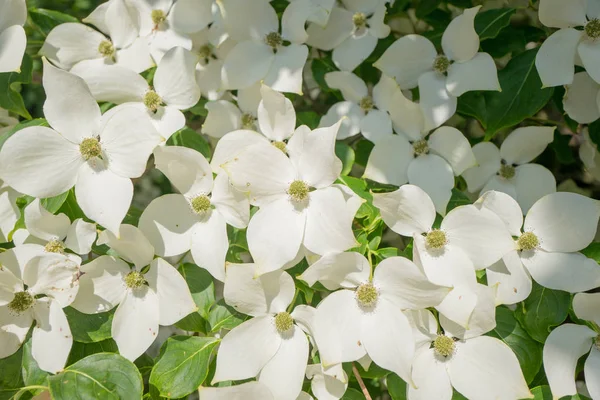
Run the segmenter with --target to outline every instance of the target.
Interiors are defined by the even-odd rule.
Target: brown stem
[[[372,400],[372,398],[369,393],[365,385],[363,380],[360,375],[354,363],[352,363],[352,370],[354,375],[358,382],[361,389],[366,400]]]

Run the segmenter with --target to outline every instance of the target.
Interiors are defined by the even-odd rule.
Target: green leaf
[[[600,263],[600,243],[596,242],[595,243],[591,243],[589,246],[582,250],[581,249],[581,253],[585,255],[585,256],[593,259]]]
[[[175,336],[168,339],[162,346],[158,360],[152,370],[149,382],[159,390],[161,396],[172,398],[177,398],[185,396],[195,391],[203,383],[207,376],[212,353],[220,339],[205,337],[181,336]]]
[[[35,8],[29,8],[29,15],[34,23],[47,35],[54,27],[63,23],[68,22],[74,22],[76,23],[80,21],[73,16],[59,12],[59,11]]]
[[[90,343],[73,342],[73,345],[67,361],[67,365],[70,365],[79,361],[85,358],[94,354],[103,353],[118,353],[118,347],[116,343],[113,339],[108,339],[100,342]]]
[[[363,400],[365,399],[365,395],[364,395],[359,391],[353,388],[348,388],[344,394],[342,398],[342,400]]]
[[[296,113],[296,125],[299,126],[304,125],[308,126],[311,130],[317,128],[321,117],[316,112],[312,111],[304,111]]]
[[[22,371],[23,381],[26,386],[39,385],[45,385],[46,379],[50,374],[47,372],[40,369],[38,364],[35,360],[32,355],[32,340],[30,339],[24,344],[23,348]],[[37,394],[37,390],[33,393]]]
[[[436,10],[442,1],[440,0],[421,0],[416,8],[416,14],[417,18],[421,19]]]
[[[448,213],[449,212],[453,209],[459,206],[470,204],[472,203],[468,196],[462,192],[454,188],[452,190],[452,195],[448,203],[446,212]]]
[[[242,323],[247,317],[244,315],[238,312],[230,306],[226,305],[223,299],[220,299],[211,309],[208,319],[211,332],[215,332],[221,329],[228,329],[230,330]]]
[[[108,312],[96,314],[84,314],[71,307],[66,307],[64,311],[68,319],[73,337],[76,342],[89,343],[99,342],[111,338],[111,328],[114,310]]]
[[[119,400],[124,399],[141,399],[143,392],[143,383],[140,373],[134,364],[118,354],[106,353],[99,353],[87,357],[68,367],[60,373],[48,378],[49,388],[53,400],[67,400],[87,398],[92,399]]]
[[[23,353],[23,347],[10,356],[0,360],[0,400],[9,400],[23,385],[22,373],[21,369]]]
[[[207,319],[211,308],[215,302],[215,296],[214,281],[211,275],[204,269],[194,264],[189,263],[185,263],[178,269],[186,281],[195,302],[199,309],[198,312],[203,318]]]
[[[62,206],[66,200],[69,194],[69,190],[59,195],[49,198],[45,198],[41,200],[42,206],[51,213],[56,213]]]
[[[506,343],[513,351],[517,357],[527,383],[531,382],[537,374],[542,365],[542,352],[543,346],[531,338],[527,332],[521,327],[514,316],[512,311],[504,307],[498,307],[496,310],[496,327],[489,334],[489,336],[495,337]]]
[[[0,107],[17,114],[27,119],[31,119],[31,116],[26,108],[22,97],[19,91],[21,84],[27,84],[31,83],[33,67],[33,63],[31,57],[27,54],[25,54],[22,61],[20,72],[14,72],[0,73]]]
[[[355,158],[355,162],[359,165],[366,167],[369,157],[371,152],[375,145],[370,141],[365,139],[360,139],[356,145],[355,150],[356,154]]]
[[[344,142],[338,141],[335,145],[335,153],[338,158],[342,161],[343,165],[342,172],[341,170],[341,175],[348,175],[350,172],[354,163],[355,158],[355,154],[353,149],[349,145]]]
[[[387,376],[387,383],[388,391],[392,399],[393,400],[407,400],[407,383],[394,373],[392,373]]]
[[[15,133],[27,127],[36,126],[40,126],[49,127],[49,123],[43,118],[33,119],[34,120],[23,121],[14,126],[9,130],[0,135],[0,150],[5,142]],[[1,73],[0,76],[1,78]]]
[[[559,325],[567,318],[571,297],[569,293],[562,291],[548,289],[541,286],[534,281],[532,291],[527,299],[517,305],[514,316],[525,329],[532,338],[543,344],[550,333],[552,327]]]
[[[511,17],[515,14],[516,10],[512,8],[502,8],[500,9],[492,9],[477,14],[474,21],[475,29],[481,41],[488,39],[495,38],[500,32],[504,28],[509,25]]]
[[[71,221],[73,221],[79,218],[84,218],[85,216],[83,212],[79,206],[77,202],[75,194],[74,189],[70,189],[68,193],[66,200],[58,211],[59,213],[63,213],[69,217]]]
[[[534,395],[533,400],[553,400],[556,398],[552,394],[550,387],[548,385],[539,386],[531,389],[531,393]],[[559,398],[562,400],[591,400],[587,397],[582,395],[575,395],[573,396],[566,396]]]
[[[329,56],[324,58],[317,58],[312,60],[311,65],[311,70],[314,78],[322,90],[329,92],[333,91],[328,86],[326,82],[324,77],[326,73],[334,71],[338,71],[333,62]]]
[[[205,138],[199,133],[187,127],[185,127],[173,134],[168,140],[166,144],[170,146],[180,146],[190,148],[195,150],[199,152],[209,159],[211,155],[211,149],[209,144]]]

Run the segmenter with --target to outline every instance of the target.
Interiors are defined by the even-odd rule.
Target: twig
[[[354,375],[358,382],[361,389],[366,400],[372,400],[372,398],[369,393],[354,363],[352,363],[352,370]]]

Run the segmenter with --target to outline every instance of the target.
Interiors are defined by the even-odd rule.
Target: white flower
[[[164,257],[180,255],[190,250],[195,263],[209,271],[214,278],[223,281],[225,277],[225,259],[229,244],[227,233],[227,223],[241,230],[247,226],[250,214],[247,196],[230,185],[226,174],[222,173],[213,180],[212,171],[208,161],[197,151],[183,147],[170,146],[157,148],[154,153],[156,168],[165,174],[172,184],[182,194],[167,194],[154,199],[140,216],[139,227],[154,247],[157,255]]]
[[[98,244],[107,244],[121,257],[102,256],[81,267],[82,275],[79,280],[81,289],[71,306],[83,313],[91,314],[109,311],[118,305],[112,323],[112,336],[116,343],[122,356],[132,361],[136,359],[146,351],[155,340],[160,326],[172,325],[197,309],[185,280],[173,266],[161,258],[154,258],[154,249],[138,228],[124,224],[120,228],[121,234],[120,239],[108,231],[104,231],[99,235]],[[135,264],[133,269],[125,261]]]
[[[364,2],[348,1],[344,3],[345,7],[333,7],[327,25],[323,26],[313,23],[309,25],[307,29],[308,37],[307,44],[322,50],[333,50],[332,57],[333,62],[342,71],[352,71],[368,58],[375,48],[379,39],[387,37],[391,28],[384,23],[386,11],[385,1],[379,0],[374,0],[370,2]]]
[[[0,177],[17,191],[34,197],[43,198],[59,195],[74,186],[78,203],[86,216],[114,232],[118,232],[119,225],[127,213],[133,196],[133,185],[130,179],[141,176],[145,170],[147,159],[161,139],[145,114],[131,107],[116,107],[103,115],[82,78],[56,68],[44,61],[43,83],[47,98],[44,104],[44,114],[52,129],[40,126],[28,127],[17,132],[5,142],[0,153]]]
[[[80,261],[58,254],[38,254],[38,250],[33,245],[22,245],[6,251],[0,254],[0,326],[0,359],[15,353],[25,340],[33,321],[35,321],[32,337],[32,355],[42,370],[55,373],[63,369],[67,360],[73,341],[68,321],[62,309],[72,303],[79,289],[77,280]]]
[[[531,162],[544,151],[547,145],[553,141],[553,134],[556,127],[531,127],[517,128],[506,138],[500,147],[500,151],[492,142],[482,142],[475,145],[473,149],[478,165],[463,172],[463,176],[467,183],[469,192],[473,193],[478,191],[482,194],[489,190],[494,190],[506,193],[517,201],[525,214],[535,202],[547,194],[556,192],[556,181],[553,174],[545,167]]]
[[[574,78],[574,64],[583,65],[588,73],[595,81],[600,83],[600,66],[599,62],[600,48],[598,41],[600,37],[600,22],[595,1],[566,0],[540,0],[539,9],[539,21],[546,26],[560,29],[554,33],[543,42],[536,56],[536,66],[542,82],[544,86],[558,86],[572,83]],[[573,27],[583,27],[583,30],[577,30]]]
[[[312,286],[317,280],[330,290],[343,289],[329,295],[318,305],[313,322],[314,335],[320,355],[321,362],[325,368],[344,362],[356,361],[367,354],[376,364],[397,374],[407,382],[412,383],[411,366],[415,348],[411,325],[402,310],[430,307],[439,304],[450,289],[430,283],[420,269],[408,259],[401,257],[387,258],[378,265],[371,279],[371,268],[366,258],[358,253],[351,252],[326,255],[307,269],[300,277]]]
[[[240,312],[254,317],[231,330],[222,340],[217,356],[216,367],[213,383],[229,380],[240,380],[258,376],[258,381],[268,387],[276,400],[295,400],[301,391],[309,353],[309,343],[304,332],[295,323],[295,312],[290,313],[286,310],[294,298],[295,286],[292,278],[287,272],[275,271],[257,278],[254,277],[255,266],[251,264],[228,264],[223,295],[227,304]]]
[[[10,235],[14,228],[16,223],[20,216],[20,211],[16,204],[16,199],[22,195],[10,187],[0,180],[0,240],[7,242]]]
[[[524,221],[518,204],[509,197],[498,192],[488,192],[477,202],[479,207],[495,212],[505,223],[511,234],[517,237],[516,248],[520,260],[536,282],[543,286],[551,289],[567,291],[572,293],[586,291],[600,286],[600,270],[596,261],[585,256],[579,252],[593,241],[596,233],[600,212],[599,202],[575,193],[559,192],[544,196],[531,207]],[[520,286],[523,280],[530,278],[518,271],[518,275],[511,278]],[[518,270],[517,260],[513,258],[511,265],[506,265],[508,269]]]
[[[218,100],[224,93],[221,82],[221,77],[224,59],[230,50],[235,46],[235,42],[231,40],[226,40],[221,43],[216,43],[219,39],[217,33],[213,28],[214,24],[210,27],[191,35],[193,46],[191,51],[199,56],[199,61],[196,67],[196,81],[203,95],[210,100]]]
[[[153,80],[154,88],[150,87],[142,76],[134,72],[118,66],[87,66],[83,65],[74,67],[71,72],[83,78],[89,87],[92,94],[97,101],[107,101],[129,107],[134,107],[144,112],[160,134],[166,140],[175,132],[185,126],[185,117],[181,111],[194,106],[200,98],[200,90],[196,83],[195,76],[195,69],[198,59],[196,55],[181,47],[174,47],[166,53],[157,67]]]
[[[565,396],[576,395],[575,374],[578,360],[589,352],[584,364],[585,381],[591,398],[595,399],[600,398],[600,334],[584,325],[577,325],[568,323],[554,329],[545,341],[543,352],[543,365],[554,398],[561,398]],[[573,297],[573,310],[578,318],[592,322],[598,327],[600,323],[600,293],[589,294],[579,293]]]
[[[500,90],[495,63],[492,57],[487,53],[479,52],[479,38],[474,28],[474,18],[481,6],[467,9],[448,25],[442,37],[443,54],[438,54],[433,43],[423,36],[411,34],[399,39],[387,49],[380,59],[375,62],[374,66],[380,69],[387,75],[396,79],[402,89],[409,89],[419,86],[420,100],[427,120],[437,127],[452,116],[456,112],[457,98],[466,92],[474,90]]]
[[[305,29],[306,23],[313,22],[321,27],[325,27],[328,21],[333,8],[335,4],[335,0],[291,0],[282,17],[282,35],[292,42],[298,43],[302,43],[306,42],[308,38],[308,34]]]
[[[593,80],[587,72],[580,72],[575,74],[572,83],[566,86],[565,94],[563,98],[563,107],[568,116],[581,124],[586,124],[591,123],[600,118],[600,84]]]
[[[27,19],[27,8],[25,0],[0,0],[0,10],[2,10],[2,16],[0,16],[0,73],[19,71],[26,46],[26,35],[23,26]]]
[[[322,364],[312,364],[307,366],[306,374],[306,378],[311,380],[311,390],[312,392],[318,400],[337,400],[342,398],[348,386],[348,377],[342,367],[342,364],[338,364],[325,370]]]
[[[413,365],[413,378],[415,385],[408,388],[408,400],[450,400],[453,396],[453,388],[467,398],[473,400],[486,400],[491,399],[508,400],[533,398],[526,383],[517,358],[509,346],[498,339],[486,336],[460,338],[455,338],[448,332],[438,333],[437,324],[433,315],[428,311],[424,311],[427,315],[420,327],[420,332],[427,339],[419,343]],[[446,329],[444,322],[440,320],[442,328]]]
[[[586,170],[597,180],[600,180],[600,153],[598,150],[597,144],[592,141],[589,135],[587,128],[584,128],[582,136],[580,138],[579,156],[584,165]]]
[[[242,384],[224,387],[200,387],[198,390],[200,400],[276,400],[267,386],[258,381],[251,381]]]
[[[283,41],[293,39],[279,33],[279,21],[275,11],[268,1],[260,0],[251,2],[243,0],[220,0],[218,4],[221,10],[224,25],[231,38],[239,43],[228,53],[224,63],[222,73],[222,82],[224,90],[243,89],[261,81],[275,90],[285,92],[302,93],[302,71],[308,55],[308,48],[300,42],[293,42],[287,46],[283,46]]]

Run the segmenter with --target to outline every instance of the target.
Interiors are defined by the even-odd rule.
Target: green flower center
[[[360,101],[359,105],[361,109],[365,112],[368,112],[374,108],[374,102],[371,96],[364,96]]]
[[[206,60],[212,57],[213,55],[213,53],[212,46],[208,44],[201,46],[198,52],[199,55],[201,59],[205,59]]]
[[[65,249],[65,245],[62,241],[55,239],[53,239],[47,243],[44,248],[45,252],[56,253],[63,253]]]
[[[354,25],[357,29],[365,27],[367,24],[367,18],[366,14],[361,12],[358,12],[354,14],[352,18],[353,22]]]
[[[533,233],[531,232],[524,232],[519,238],[517,242],[518,248],[521,250],[532,250],[536,249],[539,245],[539,240],[537,236]]]
[[[453,354],[455,349],[455,344],[454,340],[450,337],[443,335],[438,335],[433,343],[433,347],[436,354],[443,357],[447,357]]]
[[[211,202],[209,197],[205,195],[201,195],[196,197],[191,200],[191,206],[193,210],[196,214],[202,214],[210,210],[211,206]]]
[[[14,294],[13,300],[8,304],[8,308],[16,314],[20,314],[32,307],[35,301],[35,300],[27,291],[21,291],[23,292],[18,292]]]
[[[283,153],[287,154],[287,146],[285,142],[281,141],[274,141],[270,143],[272,144],[272,145],[283,152]]]
[[[502,164],[498,173],[503,178],[509,180],[507,179],[512,179],[515,175],[515,167],[511,165],[506,164]]]
[[[591,20],[585,25],[585,32],[588,37],[594,40],[600,37],[600,20],[596,18]]]
[[[144,105],[150,110],[154,112],[155,112],[162,103],[162,99],[161,98],[154,90],[149,90],[144,96],[143,101]]]
[[[123,279],[127,287],[132,289],[136,289],[142,287],[146,282],[146,281],[144,277],[140,272],[136,271],[133,271],[126,275],[127,276]]]
[[[429,152],[428,142],[426,140],[422,139],[413,143],[413,150],[415,155],[418,156],[425,154]]]
[[[444,74],[447,72],[450,65],[450,60],[444,55],[439,55],[434,59],[433,66],[434,71]]]
[[[87,138],[82,140],[80,144],[80,152],[84,159],[88,160],[95,157],[100,157],[102,152],[100,143],[97,138]]]
[[[291,329],[292,329],[294,321],[293,317],[287,312],[281,312],[275,315],[275,326],[277,330],[279,333],[283,333],[287,332]]]
[[[364,283],[357,288],[356,293],[356,299],[360,306],[365,307],[370,307],[376,304],[378,297],[378,290],[374,287],[372,283]]]
[[[291,198],[296,201],[300,201],[304,200],[308,197],[309,191],[309,187],[304,181],[296,180],[291,183],[289,188],[288,193]]]
[[[158,25],[166,20],[166,15],[164,11],[159,9],[153,9],[151,13],[151,17],[153,22],[155,26],[159,26]]]
[[[447,243],[447,238],[445,232],[437,229],[434,229],[427,234],[425,240],[427,247],[434,249],[440,249],[444,247]]]
[[[283,44],[283,40],[281,36],[278,32],[272,32],[268,34],[267,34],[265,38],[265,43],[269,46],[275,49],[282,45]]]
[[[98,50],[101,55],[105,57],[111,57],[115,54],[115,49],[113,45],[110,41],[106,40],[103,40],[99,45]]]
[[[248,113],[244,113],[241,117],[241,125],[243,129],[254,130],[255,128],[255,123],[256,119],[253,115]]]

